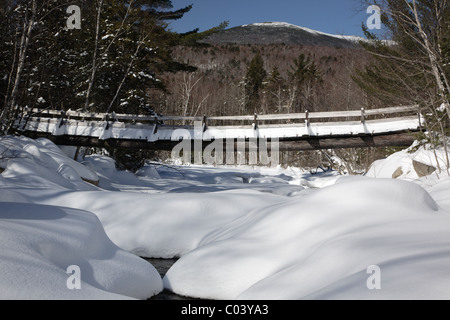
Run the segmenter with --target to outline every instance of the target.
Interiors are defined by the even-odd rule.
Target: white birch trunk
[[[85,105],[83,111],[85,112],[88,110],[90,102],[91,95],[97,69],[97,60],[99,41],[100,25],[101,9],[102,11],[103,0],[100,0],[98,3],[97,13],[96,28],[95,44],[93,56],[92,66],[92,70],[91,75],[89,79],[89,83],[86,95]]]
[[[32,0],[31,7],[31,15],[32,16],[28,17],[28,8],[27,10],[25,19],[23,25],[23,29],[19,47],[18,60],[14,82],[11,93],[9,101],[6,105],[0,117],[0,123],[4,123],[9,121],[10,114],[17,105],[20,84],[25,64],[26,56],[31,36],[34,26],[36,19],[36,11],[37,7],[36,0]],[[9,125],[6,125],[5,131],[8,132],[10,128],[9,129]]]

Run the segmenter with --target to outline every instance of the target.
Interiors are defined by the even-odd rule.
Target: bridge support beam
[[[410,146],[416,139],[412,133],[408,132],[399,132],[394,133],[375,135],[347,136],[311,137],[301,137],[289,140],[280,139],[277,147],[279,151],[302,151],[328,149],[355,148],[381,147],[402,146]],[[161,140],[154,142],[149,142],[145,140],[137,140],[115,139],[100,140],[99,138],[84,136],[70,136],[66,135],[60,136],[52,136],[51,134],[32,132],[22,132],[20,133],[34,139],[43,137],[48,139],[59,145],[79,146],[108,148],[131,149],[164,150],[171,151],[181,141],[173,141]],[[203,141],[201,143],[203,150],[214,141]],[[270,138],[267,142],[268,151],[272,149]],[[227,139],[224,139],[224,150],[226,150]],[[196,142],[192,139],[192,151]],[[240,142],[235,140],[235,147]],[[247,141],[246,146],[247,149],[249,144]]]
[[[328,149],[357,148],[379,147],[408,146],[412,145],[416,138],[410,133],[401,132],[388,135],[370,135],[362,136],[340,137],[322,137],[320,138],[312,137],[305,139],[293,141],[280,141],[280,151],[302,151]]]

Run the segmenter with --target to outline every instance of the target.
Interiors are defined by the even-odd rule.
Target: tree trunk
[[[413,0],[413,10],[416,24],[419,30],[420,35],[423,41],[422,45],[425,49],[427,53],[429,59],[432,72],[435,78],[439,93],[444,103],[448,118],[450,119],[450,105],[448,99],[446,98],[446,94],[450,93],[448,87],[447,89],[441,77],[439,62],[438,58],[433,50],[431,43],[430,43],[427,35],[424,31],[418,13],[417,8],[417,4],[415,0]]]
[[[31,34],[33,30],[36,18],[36,0],[32,0],[31,7],[31,15],[32,16],[28,17],[28,8],[26,14],[23,25],[23,29],[19,47],[18,60],[14,82],[9,100],[0,116],[0,123],[5,127],[1,129],[7,133],[10,129],[10,121],[11,113],[17,105],[19,93],[19,89],[22,76],[25,64],[27,50],[30,42]]]
[[[106,112],[107,113],[109,113],[118,97],[121,90],[133,66],[134,62],[136,59],[141,47],[144,43],[146,39],[147,38],[145,38],[140,41],[134,54],[131,59],[131,60],[118,88],[115,95],[110,103],[110,104]]]
[[[96,26],[95,44],[93,56],[92,69],[91,75],[89,81],[88,89],[86,95],[85,105],[83,111],[85,112],[88,110],[90,102],[91,95],[97,69],[97,60],[99,41],[100,25],[101,9],[102,11],[103,0],[101,0],[98,2]]]

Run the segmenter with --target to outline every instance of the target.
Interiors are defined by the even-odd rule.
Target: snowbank
[[[180,294],[194,297],[218,299],[450,299],[450,178],[435,174],[419,179],[412,170],[415,161],[437,166],[428,150],[420,149],[412,153],[403,151],[373,165],[367,177],[339,177],[335,172],[312,175],[293,168],[256,169],[248,167],[230,168],[146,166],[136,174],[117,171],[111,158],[103,156],[89,156],[82,165],[70,159],[48,140],[9,137],[0,139],[0,167],[6,169],[0,176],[0,287],[8,289],[0,293],[0,298],[87,299],[146,298],[161,291],[163,286]],[[135,255],[157,258],[181,257],[162,280],[151,265]],[[68,290],[67,266],[78,265],[81,271],[82,290]],[[369,290],[370,266],[376,266],[380,271],[381,290]],[[397,180],[379,178],[391,176],[400,166],[402,171]],[[99,187],[83,182],[88,178],[98,178]]]
[[[98,177],[96,173],[85,166],[69,158],[55,145],[50,141],[46,139],[40,139],[34,140],[23,137],[11,137],[0,137],[0,167],[6,170],[2,174],[4,178],[9,178],[21,183],[25,186],[29,184],[37,186],[41,185],[44,186],[51,185],[54,187],[59,187],[77,190],[95,190],[92,186],[82,181],[98,182]]]
[[[411,146],[411,147],[399,152],[393,154],[385,159],[379,160],[373,163],[367,173],[366,176],[377,178],[399,178],[409,180],[414,180],[422,177],[421,173],[417,165],[425,166],[431,168],[431,171],[436,168],[436,173],[441,173],[438,171],[446,171],[447,167],[447,159],[443,148],[433,150],[427,145],[419,147],[417,142]]]
[[[142,187],[150,187],[140,182],[138,178],[132,173],[127,171],[118,171],[116,168],[115,163],[113,159],[107,156],[97,155],[93,155],[91,156],[87,156],[82,163],[84,166],[95,172],[99,177],[99,182],[98,186],[104,189],[112,191],[121,191],[121,186],[126,184],[135,187],[141,186]]]
[[[0,299],[127,299],[131,298],[146,299],[162,291],[162,280],[153,266],[144,260],[119,248],[108,238],[98,217],[89,212],[70,208],[64,203],[57,206],[34,203],[32,195],[42,199],[46,194],[50,195],[60,192],[73,192],[77,190],[92,191],[100,189],[82,180],[98,180],[97,173],[64,155],[57,146],[45,139],[34,140],[22,137],[1,137],[0,142],[0,167],[5,168],[0,177],[0,250]],[[72,264],[80,268],[81,290],[70,290],[66,284],[70,276],[67,271]]]
[[[210,234],[197,249],[182,257],[169,271],[164,279],[165,286],[180,294],[204,298],[223,299],[261,299],[346,298],[355,299],[362,298],[387,299],[441,298],[448,299],[450,295],[450,277],[448,271],[450,267],[450,216],[448,212],[439,211],[436,203],[425,190],[415,184],[402,181],[370,179],[352,180],[319,190],[312,190],[287,203],[273,206],[244,216]],[[370,265],[377,265],[382,269],[383,290],[372,291],[367,288],[366,281],[369,276],[366,271]]]
[[[181,256],[198,247],[206,236],[217,229],[241,217],[254,210],[260,210],[268,206],[282,202],[281,198],[277,196],[253,191],[232,191],[203,194],[184,193],[178,194],[159,194],[145,195],[137,193],[96,191],[92,192],[77,192],[37,193],[29,197],[34,201],[57,206],[66,206],[90,211],[96,214],[102,223],[110,239],[121,248],[140,256],[155,258],[171,258]]]
[[[153,266],[144,260],[122,250],[113,244],[106,235],[100,222],[96,216],[88,212],[68,208],[39,205],[24,202],[24,197],[9,191],[3,191],[0,195],[0,270],[0,299],[127,299],[131,298],[142,299],[148,298],[162,291],[162,280]],[[70,286],[72,273],[70,266],[77,266],[79,270],[80,290]]]

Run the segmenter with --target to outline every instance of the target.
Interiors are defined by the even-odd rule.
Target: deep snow
[[[128,297],[144,299],[160,292],[162,288],[162,283],[156,270],[145,261],[119,248],[108,239],[98,218],[89,212],[68,208],[22,203],[23,199],[17,199],[14,194],[7,193],[9,203],[3,202],[6,192],[2,192],[0,207],[0,268],[1,272],[0,281],[0,299],[123,299]],[[80,267],[80,277],[82,284],[80,290],[69,289],[67,282],[72,273],[68,272],[70,266]]]
[[[423,189],[416,185],[401,181],[361,179],[314,191],[285,203],[273,206],[242,218],[209,235],[198,249],[181,258],[165,276],[165,285],[182,294],[188,295],[211,296],[217,299],[241,298],[246,299],[302,299],[312,296],[316,298],[416,298],[422,296],[437,298],[448,293],[450,253],[450,238],[448,234],[450,223],[450,216],[439,213],[437,204]],[[383,290],[372,292],[367,289],[365,270],[372,265],[379,265],[383,272]],[[332,286],[342,281],[347,283],[355,282],[353,286],[344,285],[336,292]],[[419,292],[410,288],[418,287]]]
[[[135,174],[117,171],[112,160],[105,156],[89,156],[81,163],[72,160],[48,140],[11,137],[2,137],[0,141],[0,166],[6,170],[0,175],[0,273],[1,299],[57,299],[148,298],[166,288],[187,296],[214,299],[450,299],[450,178],[444,174],[430,176],[419,179],[411,171],[413,159],[432,159],[425,149],[415,153],[401,152],[374,164],[366,177],[341,177],[335,172],[313,176],[296,168],[207,167],[191,166],[187,167],[148,165]],[[181,257],[162,279],[151,265],[135,255],[162,258]],[[69,290],[65,283],[70,275],[65,271],[69,265],[80,265],[82,290]],[[380,269],[381,290],[370,290],[366,284],[370,276],[367,269],[375,264]],[[406,173],[397,180],[382,178],[398,168],[400,163]],[[98,179],[99,187],[84,182]],[[71,148],[62,148],[69,154]]]

